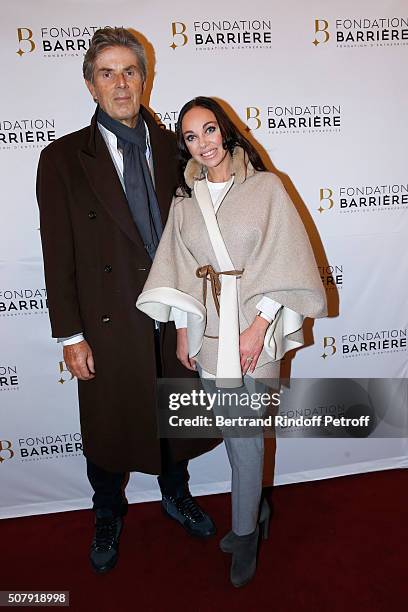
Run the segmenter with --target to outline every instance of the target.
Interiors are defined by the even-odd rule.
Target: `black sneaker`
[[[104,573],[109,571],[115,566],[118,559],[118,552],[119,540],[122,527],[122,517],[106,516],[106,513],[100,513],[96,510],[95,527],[95,532],[90,551],[90,561],[93,568],[97,573]]]
[[[161,504],[163,510],[166,515],[178,521],[186,530],[191,535],[206,538],[215,534],[216,530],[215,526],[211,518],[199,506],[190,494],[176,498],[171,496],[163,495]]]

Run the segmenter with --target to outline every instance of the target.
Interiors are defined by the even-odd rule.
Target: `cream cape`
[[[320,317],[326,314],[325,296],[310,244],[302,223],[279,178],[272,173],[255,171],[241,148],[236,147],[233,157],[234,182],[213,217],[218,225],[228,261],[224,257],[220,262],[220,246],[211,229],[211,239],[204,219],[203,210],[209,211],[208,202],[209,195],[203,168],[192,159],[188,162],[185,174],[187,184],[193,188],[192,197],[174,197],[169,218],[143,291],[137,301],[137,307],[156,320],[168,322],[172,307],[186,311],[189,354],[195,357],[203,369],[224,379],[235,379],[227,386],[239,386],[241,374],[239,365],[239,334],[251,324],[256,314],[256,304],[263,295],[284,305],[266,332],[264,347],[256,367],[281,359],[286,351],[303,345],[302,323],[305,316]],[[220,321],[209,289],[205,307],[203,297],[203,280],[197,277],[196,272],[199,267],[210,265],[218,272],[228,263],[233,264],[233,270],[243,270],[242,276],[221,276]],[[223,299],[223,289],[234,284],[238,309],[235,316],[233,292],[228,290],[228,300]]]

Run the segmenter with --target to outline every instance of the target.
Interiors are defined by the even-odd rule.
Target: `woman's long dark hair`
[[[220,104],[211,98],[200,96],[191,100],[184,105],[180,111],[177,123],[176,130],[177,143],[179,152],[179,178],[176,193],[191,196],[191,190],[185,182],[184,171],[191,155],[186,147],[182,131],[182,122],[185,115],[188,111],[195,107],[201,107],[212,111],[216,118],[222,135],[224,149],[226,149],[232,154],[235,146],[239,146],[245,150],[251,163],[255,170],[260,171],[266,171],[266,168],[259,154],[253,146],[240,132],[236,126],[231,120],[223,109]]]

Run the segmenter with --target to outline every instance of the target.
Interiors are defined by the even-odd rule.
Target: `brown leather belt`
[[[239,276],[243,274],[244,270],[233,270],[216,272],[211,265],[200,266],[196,271],[196,276],[203,279],[203,300],[204,306],[206,306],[207,294],[207,281],[211,283],[211,290],[214,303],[218,316],[220,315],[220,311],[219,296],[221,292],[221,288],[220,275]],[[215,339],[219,336],[211,336],[204,334],[205,337]]]

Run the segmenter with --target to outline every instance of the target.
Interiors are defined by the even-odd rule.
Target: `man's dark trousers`
[[[87,459],[87,474],[91,485],[94,490],[93,501],[93,506],[94,510],[101,509],[111,510],[115,517],[125,514],[127,509],[127,502],[124,493],[124,488],[127,478],[127,473],[111,473],[97,466]],[[163,458],[163,470],[161,474],[158,478],[160,488],[163,495],[175,497],[183,496],[188,490],[188,484],[189,477],[187,469],[188,462],[187,460],[175,463],[171,462],[168,451],[168,442],[164,438],[161,442],[161,446]]]

